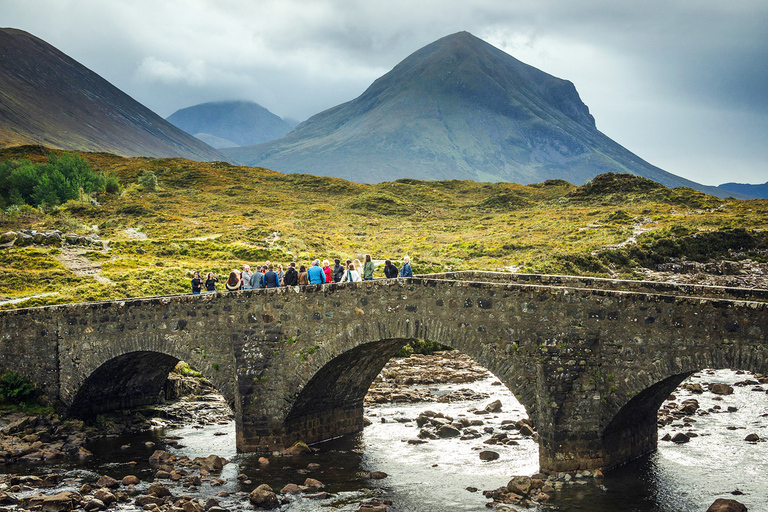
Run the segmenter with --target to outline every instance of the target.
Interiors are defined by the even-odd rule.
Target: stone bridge
[[[671,391],[690,374],[704,368],[735,368],[768,374],[768,291],[587,278],[482,272],[464,272],[411,278],[202,295],[170,296],[0,311],[0,370],[26,374],[61,412],[72,415],[89,415],[158,401],[167,374],[179,360],[185,360],[211,380],[235,410],[239,451],[270,450],[287,446],[300,439],[310,443],[362,430],[363,397],[388,359],[410,339],[428,339],[456,348],[487,368],[506,385],[526,409],[539,435],[541,471],[611,468],[657,448],[656,411]]]

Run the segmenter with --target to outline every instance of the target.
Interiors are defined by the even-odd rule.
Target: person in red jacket
[[[325,283],[330,283],[333,281],[332,278],[332,270],[330,266],[329,259],[328,261],[327,259],[323,261],[323,271],[325,275]]]

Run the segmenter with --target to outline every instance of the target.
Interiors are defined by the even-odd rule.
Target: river
[[[209,479],[196,488],[163,481],[175,495],[188,494],[205,499],[213,496],[223,508],[231,510],[252,510],[247,494],[259,484],[268,483],[276,492],[289,483],[302,484],[308,476],[320,480],[331,497],[322,499],[291,495],[280,510],[315,512],[331,510],[355,510],[368,499],[391,500],[390,512],[481,511],[489,501],[481,492],[505,485],[513,475],[530,475],[538,472],[538,447],[535,441],[506,426],[526,416],[524,409],[495,378],[490,377],[464,384],[428,386],[433,394],[444,394],[464,387],[485,394],[486,398],[452,403],[390,403],[368,407],[365,414],[372,422],[362,433],[315,445],[317,452],[293,457],[270,456],[266,465],[255,454],[236,454],[234,425],[231,421],[208,425],[188,425],[181,428],[159,428],[139,434],[101,439],[86,446],[95,455],[87,459],[69,459],[53,463],[4,466],[4,474],[42,474],[59,471],[64,473],[64,483],[47,493],[80,489],[83,483],[93,483],[104,473],[119,479],[128,474],[136,475],[141,481],[134,494],[145,492],[157,471],[147,461],[155,449],[165,449],[177,456],[200,457],[216,454],[230,461],[219,475],[224,485],[213,486]],[[687,428],[679,420],[660,429],[659,437],[682,431],[699,434],[683,445],[660,440],[658,452],[608,473],[603,480],[577,479],[565,484],[551,503],[530,509],[535,511],[650,512],[703,512],[718,497],[738,499],[752,511],[768,510],[767,442],[747,443],[744,439],[750,432],[768,440],[768,395],[749,386],[734,386],[734,393],[721,398],[709,392],[695,395],[687,391],[676,391],[676,403],[695,397],[707,415],[695,415]],[[432,439],[420,444],[409,444],[420,433],[414,419],[426,409],[457,419],[482,420],[483,424],[473,427],[480,435],[477,439]],[[722,370],[695,374],[688,382],[724,382],[732,385],[752,376]],[[484,431],[506,432],[515,443],[507,445],[488,445],[483,442],[493,434]],[[501,412],[480,415],[473,412],[496,400],[501,400]],[[497,460],[481,461],[479,451],[492,450],[500,454]],[[386,472],[387,477],[379,480],[366,478],[370,471]],[[40,489],[27,489],[16,493],[18,497],[40,494]],[[118,509],[133,510],[135,505],[118,505]],[[717,412],[716,405],[723,411],[735,406],[736,412]]]

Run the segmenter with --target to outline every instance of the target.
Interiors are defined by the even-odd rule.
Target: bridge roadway
[[[539,435],[541,470],[546,472],[601,468],[605,471],[653,450],[657,447],[657,409],[673,389],[692,373],[705,368],[732,368],[768,374],[768,291],[589,278],[481,272],[422,275],[413,278],[198,295],[167,296],[0,311],[0,370],[26,374],[62,413],[84,416],[158,401],[167,375],[178,360],[185,360],[211,380],[235,410],[238,450],[245,451],[273,450],[303,440],[310,443],[363,429],[363,397],[388,359],[410,339],[429,339],[462,351],[497,376],[525,407]]]

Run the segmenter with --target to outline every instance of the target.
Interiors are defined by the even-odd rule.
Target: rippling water
[[[526,416],[524,409],[504,386],[494,385],[496,379],[490,378],[468,384],[430,387],[437,395],[463,387],[490,394],[490,398],[449,404],[435,403],[389,404],[368,408],[365,415],[374,422],[360,434],[317,445],[318,453],[291,458],[271,457],[268,465],[259,464],[257,455],[236,453],[234,424],[188,427],[101,440],[88,446],[95,456],[84,461],[71,460],[59,464],[5,467],[5,473],[44,473],[60,467],[69,470],[67,476],[81,479],[70,485],[74,490],[106,473],[117,478],[133,473],[143,480],[138,489],[145,491],[155,474],[147,461],[154,449],[162,448],[191,458],[216,454],[231,461],[221,473],[227,484],[214,488],[205,482],[198,492],[209,497],[223,490],[231,496],[219,498],[225,508],[251,510],[246,494],[263,482],[278,490],[288,483],[302,483],[307,476],[319,479],[334,497],[320,501],[298,497],[282,510],[317,512],[331,509],[356,510],[362,500],[374,497],[393,500],[392,512],[487,511],[481,491],[505,485],[512,475],[529,475],[538,472],[538,446],[533,440],[517,436],[518,446],[489,446],[482,443],[490,434],[474,440],[440,439],[416,445],[406,443],[420,431],[411,419],[428,409],[454,417],[480,418],[498,433],[502,420],[516,420]],[[717,497],[736,498],[754,512],[768,509],[768,442],[748,443],[743,438],[753,432],[768,440],[768,395],[745,386],[719,401],[710,392],[698,395],[677,391],[677,404],[689,397],[698,399],[701,409],[734,406],[739,410],[692,417],[697,421],[686,429],[680,420],[660,430],[660,438],[668,432],[693,431],[699,435],[683,446],[660,440],[658,452],[607,474],[603,481],[566,485],[551,504],[538,510],[613,512],[703,512]],[[733,383],[750,377],[719,370],[713,374],[699,373],[691,381]],[[496,399],[502,400],[502,413],[478,417],[469,410],[482,407]],[[497,461],[482,462],[477,455],[481,449],[492,449],[501,455]],[[367,480],[361,475],[368,471],[385,471],[389,476],[382,480]],[[164,444],[168,436],[179,437],[180,449]],[[242,484],[236,478],[242,472],[252,481]],[[193,493],[180,487],[171,490],[176,494]],[[320,469],[307,470],[308,463],[319,463]],[[155,447],[144,446],[145,441],[154,441]],[[729,494],[738,489],[743,495]]]

